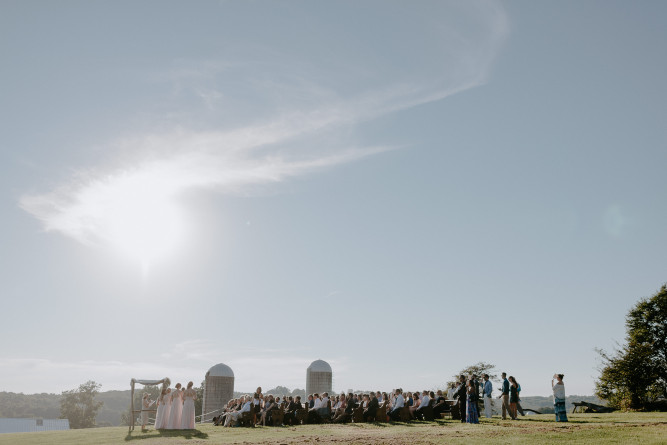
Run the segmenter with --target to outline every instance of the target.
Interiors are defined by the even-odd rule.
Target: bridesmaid
[[[157,429],[161,427],[161,423],[164,409],[164,397],[166,393],[166,389],[162,389],[161,393],[157,400],[157,411],[155,421],[155,428]]]
[[[181,384],[177,382],[175,389],[172,393],[172,399],[170,416],[167,428],[170,429],[180,429],[181,424],[181,420],[183,405],[183,392],[181,389]]]
[[[159,429],[167,429],[168,427],[171,409],[171,389],[167,388],[163,399],[164,407],[160,424]]]
[[[193,389],[193,382],[191,381],[187,384],[187,389],[183,392],[184,402],[181,424],[181,429],[195,429],[195,409],[194,402],[197,398],[196,394],[196,390]]]

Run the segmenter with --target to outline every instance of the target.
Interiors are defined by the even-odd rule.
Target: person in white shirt
[[[392,410],[388,414],[391,419],[395,421],[400,421],[400,413],[405,404],[405,400],[401,390],[397,389],[395,392],[395,399]]]
[[[419,407],[416,409],[415,413],[415,417],[419,418],[423,418],[424,416],[424,407],[425,409],[429,405],[430,401],[429,392],[425,390],[422,392],[422,396],[421,398]]]
[[[450,400],[454,400],[456,393],[456,386],[458,386],[454,383],[453,382],[450,386],[450,387],[447,392],[447,399]]]
[[[236,422],[245,412],[250,412],[252,407],[252,399],[245,395],[242,399],[244,402],[241,409],[238,411],[233,412],[228,415],[224,426],[227,427],[231,426],[232,421]]]

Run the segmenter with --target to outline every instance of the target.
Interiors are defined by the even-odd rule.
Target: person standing
[[[517,414],[518,392],[518,385],[515,378],[512,376],[509,377],[510,387],[510,395],[509,399],[510,413],[512,420],[517,420]]]
[[[557,422],[567,422],[568,420],[566,413],[565,403],[566,399],[564,385],[563,381],[564,375],[562,374],[555,374],[551,381],[554,400],[554,407],[555,417]],[[556,383],[553,381],[556,380]]]
[[[180,429],[181,425],[181,420],[183,405],[183,391],[181,391],[181,384],[177,383],[173,392],[172,390],[172,395],[171,410],[168,423],[167,429]]]
[[[149,399],[149,394],[145,392],[142,398],[142,408],[141,412],[142,424],[142,431],[146,431],[146,427],[148,423],[148,411],[150,407],[154,402]]]
[[[488,374],[484,374],[483,377],[484,382],[483,389],[483,398],[485,414],[485,418],[492,418],[492,393],[493,387]]]
[[[163,399],[164,406],[160,423],[156,428],[161,429],[167,429],[169,424],[170,415],[171,409],[171,388],[167,388],[165,393]]]
[[[194,403],[197,398],[196,392],[193,388],[193,382],[191,381],[187,384],[187,389],[183,392],[183,396],[184,400],[183,409],[181,419],[181,424],[180,429],[195,429],[195,407]]]
[[[477,390],[475,387],[475,380],[471,378],[467,384],[467,409],[466,422],[468,423],[479,424],[478,407],[477,403],[478,399]]]
[[[502,387],[502,394],[498,397],[502,399],[502,420],[506,420],[508,411],[510,411],[509,406],[510,384],[506,377],[508,376],[504,371],[501,375],[503,380]]]
[[[458,397],[460,421],[465,424],[467,416],[466,406],[467,396],[466,381],[465,376],[461,375],[459,379],[459,386],[457,387],[456,396]]]
[[[156,429],[160,428],[163,416],[164,406],[164,397],[166,394],[166,389],[162,389],[160,395],[157,400],[157,409],[155,421],[155,425],[154,425]]]

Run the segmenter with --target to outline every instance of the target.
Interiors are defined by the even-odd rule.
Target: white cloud
[[[378,56],[371,59],[344,46],[346,35],[323,40],[340,59],[335,72],[327,71],[332,61],[315,52],[315,62],[309,62],[313,52],[293,49],[287,42],[248,42],[245,52],[237,48],[233,53],[240,60],[208,61],[190,66],[180,59],[173,75],[178,94],[188,94],[202,99],[210,116],[225,120],[226,130],[185,128],[143,134],[106,143],[106,152],[118,154],[113,164],[80,170],[75,178],[47,193],[23,195],[19,205],[42,222],[45,230],[58,232],[87,245],[111,246],[136,259],[148,262],[176,248],[189,230],[179,200],[183,193],[195,190],[209,190],[221,193],[244,193],[251,187],[263,186],[381,153],[397,147],[383,145],[361,146],[340,131],[383,115],[440,99],[483,83],[508,29],[506,15],[496,3],[473,4],[469,7],[457,6],[441,22],[423,14],[425,34],[417,47],[406,53],[413,65],[398,63],[390,45],[405,45],[404,37],[393,37],[393,23],[386,23],[386,46],[376,47]],[[223,80],[236,86],[251,99],[234,90],[222,91],[216,83]],[[263,116],[260,123],[242,124],[244,115]],[[254,61],[245,53],[262,53]],[[464,20],[459,25],[456,13]],[[339,48],[332,42],[343,41]]]

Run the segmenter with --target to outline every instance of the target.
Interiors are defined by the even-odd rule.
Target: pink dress
[[[157,400],[157,409],[155,421],[155,428],[159,428],[160,423],[162,418],[162,415],[164,407],[163,401],[163,397],[164,396],[160,395]]]
[[[171,393],[167,393],[163,398],[164,407],[162,412],[162,416],[159,424],[158,429],[164,429],[168,428],[169,418],[170,420],[171,402]]]
[[[184,398],[184,402],[182,414],[181,425],[181,429],[195,429],[195,408],[194,401],[196,397],[196,391],[192,389],[188,389],[183,393]]]
[[[181,420],[183,405],[183,401],[182,397],[183,391],[179,390],[173,390],[172,393],[172,397],[171,410],[168,424],[167,429],[180,429],[181,425]]]

